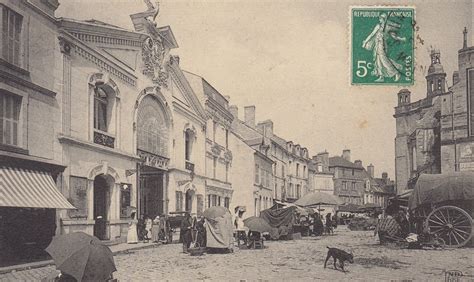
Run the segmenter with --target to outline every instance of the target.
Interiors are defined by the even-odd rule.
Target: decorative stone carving
[[[162,42],[156,39],[149,37],[144,42],[142,48],[142,57],[144,64],[143,74],[151,78],[153,82],[159,86],[168,87],[168,79],[169,75],[166,70],[164,60],[165,62],[165,49]]]
[[[62,37],[58,37],[59,41],[60,49],[61,53],[62,53],[69,56],[71,53],[72,46],[70,42],[66,40]]]
[[[232,152],[228,150],[227,149],[224,153],[224,158],[226,161],[227,162],[232,162],[233,156],[232,157]]]
[[[221,152],[221,150],[220,146],[216,145],[218,144],[214,144],[211,148],[211,152],[214,154],[212,155],[219,156]]]

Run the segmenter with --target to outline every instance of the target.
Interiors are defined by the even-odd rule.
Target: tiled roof
[[[238,119],[234,119],[234,121],[231,126],[234,133],[235,133],[245,140],[253,140],[260,139],[260,143],[263,136],[258,131],[252,128],[247,125],[242,121]]]
[[[329,160],[329,166],[332,167],[343,167],[350,168],[359,169],[363,170],[364,168],[349,161],[348,161],[342,157],[338,156],[334,156],[336,157],[330,157]]]
[[[283,148],[285,148],[286,150],[287,142],[287,141],[280,137],[274,134],[272,138],[271,139],[276,143]]]
[[[257,138],[243,141],[248,145],[251,146],[259,145],[262,144],[262,137],[259,137]]]

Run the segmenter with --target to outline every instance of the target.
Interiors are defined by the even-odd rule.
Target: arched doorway
[[[95,177],[93,184],[93,198],[94,202],[93,213],[95,222],[94,227],[94,235],[101,240],[107,240],[107,229],[106,231],[107,223],[108,213],[110,198],[110,185],[108,180],[106,176],[102,175],[99,175]]]

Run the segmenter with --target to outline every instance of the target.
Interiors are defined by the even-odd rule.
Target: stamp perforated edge
[[[416,40],[417,32],[416,27],[417,23],[416,18],[416,6],[412,5],[406,5],[389,4],[385,5],[350,5],[348,8],[348,23],[347,28],[348,36],[345,37],[348,38],[347,47],[349,53],[348,56],[348,76],[348,82],[349,86],[354,87],[380,86],[400,88],[404,88],[415,85],[416,77]],[[354,8],[367,9],[378,9],[376,8],[383,9],[396,8],[413,9],[413,21],[416,24],[412,26],[413,30],[412,44],[413,48],[413,60],[412,64],[413,72],[413,78],[411,83],[392,83],[394,82],[386,83],[353,83],[352,54],[352,40],[353,42],[352,33],[352,11]]]

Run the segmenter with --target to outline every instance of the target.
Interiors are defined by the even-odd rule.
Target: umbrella
[[[244,220],[244,225],[249,228],[250,231],[254,231],[262,233],[263,232],[270,232],[272,228],[263,218],[253,216]]]
[[[74,277],[79,281],[86,280],[105,280],[110,277],[110,274],[116,270],[113,257],[113,254],[109,248],[101,243],[99,239],[82,232],[77,232],[63,235],[55,236],[46,250],[50,254],[59,270]]]
[[[203,212],[203,216],[207,219],[214,219],[219,217],[223,217],[226,213],[230,213],[227,208],[220,206],[214,206],[207,209]]]
[[[310,206],[327,205],[339,205],[341,204],[339,199],[335,196],[331,194],[322,192],[313,192],[305,195],[301,198],[296,201],[295,204],[306,207]]]

